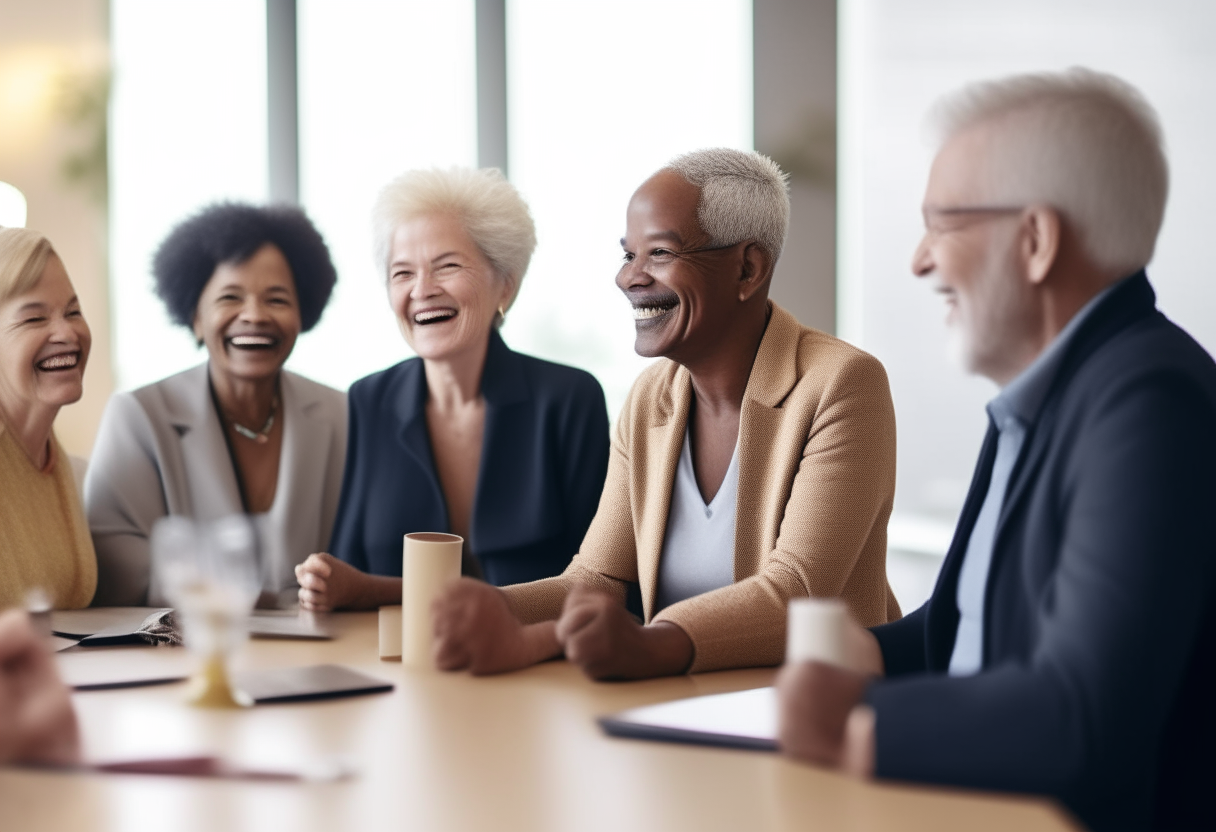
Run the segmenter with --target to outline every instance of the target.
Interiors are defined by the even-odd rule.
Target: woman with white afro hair
[[[370,609],[401,602],[402,535],[414,532],[449,532],[464,538],[464,573],[501,585],[559,575],[577,550],[595,512],[608,464],[608,423],[604,395],[597,381],[585,371],[515,353],[497,331],[516,297],[537,241],[533,221],[521,194],[495,169],[415,169],[391,181],[382,191],[373,210],[374,255],[400,330],[417,356],[356,382],[349,391],[349,440],[342,494],[329,553],[314,554],[296,570],[304,609]]]

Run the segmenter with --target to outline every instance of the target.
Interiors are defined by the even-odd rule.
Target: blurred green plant
[[[79,136],[79,144],[61,161],[60,172],[67,184],[81,189],[104,209],[108,201],[108,110],[111,88],[111,73],[107,70],[93,73],[66,76],[62,79],[56,111],[61,122]]]

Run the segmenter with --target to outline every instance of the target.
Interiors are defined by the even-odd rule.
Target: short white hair
[[[373,240],[375,261],[387,278],[393,235],[401,224],[421,217],[447,214],[456,216],[499,277],[513,284],[513,302],[536,246],[535,226],[527,204],[513,185],[496,168],[476,169],[453,167],[410,170],[390,181],[380,192],[373,210]]]
[[[789,224],[790,204],[787,181],[788,177],[773,160],[759,153],[725,148],[710,148],[679,155],[665,166],[701,190],[698,208],[698,221],[715,246],[727,246],[752,239],[770,255],[775,265],[781,253]]]
[[[992,126],[991,180],[995,199],[1021,205],[1041,203],[1055,208],[1077,233],[1084,250],[1097,266],[1125,275],[1144,267],[1151,260],[1164,214],[1169,178],[1162,131],[1154,109],[1137,89],[1113,75],[1076,67],[1062,72],[1027,74],[972,84],[938,102],[931,116],[940,145],[971,127]]]

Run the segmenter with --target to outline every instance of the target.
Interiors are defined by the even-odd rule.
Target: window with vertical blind
[[[613,417],[643,362],[633,353],[633,318],[615,283],[627,199],[644,178],[677,153],[708,146],[752,147],[752,24],[750,0],[622,0],[572,3],[547,0],[507,0],[509,173],[535,215],[540,245],[503,332],[512,348],[588,369],[604,384]],[[412,167],[477,165],[476,42],[474,0],[434,3],[427,0],[297,0],[299,191],[302,205],[324,235],[340,274],[336,292],[317,329],[300,339],[288,367],[343,390],[351,381],[408,357],[371,255],[370,212],[376,193],[390,178]],[[112,277],[119,386],[143,385],[203,360],[188,332],[171,327],[151,288],[150,260],[156,246],[177,220],[218,199],[267,199],[266,6],[241,0],[113,0],[115,82],[112,115]]]

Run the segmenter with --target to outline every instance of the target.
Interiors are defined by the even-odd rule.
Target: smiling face
[[[946,322],[951,331],[951,353],[966,371],[982,374],[1002,385],[1014,377],[1034,354],[1026,335],[1035,328],[1035,301],[1031,285],[1025,276],[1025,265],[1020,255],[1022,209],[1001,200],[996,188],[984,186],[990,180],[985,161],[990,152],[988,128],[983,125],[966,130],[947,141],[933,163],[923,205],[926,232],[913,257],[912,270],[919,277],[930,277],[948,305]]]
[[[79,400],[83,392],[83,377],[91,345],[91,334],[81,312],[78,299],[62,262],[56,254],[50,254],[39,280],[32,289],[0,304],[0,408],[11,415],[41,406],[55,409]]]
[[[292,350],[301,328],[301,321],[295,283],[288,263],[277,247],[267,242],[243,263],[223,263],[218,266],[202,292],[196,310],[193,328],[196,337],[206,345],[213,372],[225,374],[234,380],[257,381],[276,375]]]
[[[463,357],[478,358],[482,356],[498,309],[510,301],[512,288],[509,282],[500,278],[470,236],[459,218],[449,213],[419,217],[400,224],[393,235],[389,260],[388,287],[390,302],[404,337],[414,351],[425,360],[447,361]]]
[[[636,332],[635,351],[645,357],[664,356],[685,364],[690,356],[711,348],[730,327],[740,301],[738,277],[743,269],[743,244],[712,249],[709,235],[701,229],[697,216],[700,190],[674,171],[663,170],[648,179],[634,194],[628,206],[626,236],[621,240],[625,260],[615,281],[632,305]]]

